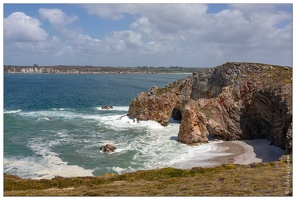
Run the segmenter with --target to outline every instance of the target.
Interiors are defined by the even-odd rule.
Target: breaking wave
[[[6,110],[8,111],[4,110],[4,114],[18,113],[22,111],[19,109],[17,110]]]

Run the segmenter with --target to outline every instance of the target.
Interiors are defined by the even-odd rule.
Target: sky
[[[170,3],[162,4],[156,3],[90,4],[17,4],[3,3],[3,61],[5,65],[66,65],[119,66],[129,67],[146,66],[156,67],[163,66],[168,67],[172,66],[193,67],[214,67],[227,62],[255,62],[288,66],[292,66],[292,37],[292,4],[248,4],[244,3],[230,4]]]

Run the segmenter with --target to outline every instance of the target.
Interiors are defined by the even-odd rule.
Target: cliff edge
[[[167,125],[171,117],[181,121],[180,128],[178,135],[178,141],[188,144],[202,143],[208,141],[208,135],[213,135],[218,138],[226,140],[257,139],[268,139],[273,144],[287,150],[285,151],[292,154],[292,68],[259,63],[233,62],[229,62],[217,67],[195,73],[191,76],[176,81],[167,85],[163,88],[158,88],[154,86],[146,92],[142,92],[136,98],[131,101],[129,108],[129,117],[141,120],[153,120],[158,122],[163,125]]]

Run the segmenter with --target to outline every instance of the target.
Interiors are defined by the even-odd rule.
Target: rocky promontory
[[[292,153],[292,67],[287,67],[257,63],[235,62],[229,62],[217,67],[198,72],[186,78],[170,83],[163,88],[158,88],[154,86],[146,92],[142,92],[136,98],[131,101],[129,109],[129,117],[139,120],[153,120],[158,122],[164,126],[168,124],[171,117],[181,122],[178,137],[178,141],[188,144],[193,144],[207,142],[210,134],[220,139],[229,140],[256,139],[268,139],[271,143],[284,149],[288,153]]]

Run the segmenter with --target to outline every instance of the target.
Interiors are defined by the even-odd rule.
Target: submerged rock
[[[188,144],[208,142],[207,135],[212,134],[225,140],[256,139],[269,139],[271,143],[284,149],[290,154],[292,151],[292,68],[279,66],[255,63],[245,63],[231,62],[197,73],[169,84],[163,88],[152,87],[148,92],[142,92],[136,98],[131,101],[129,108],[129,117],[141,120],[153,120],[158,122],[163,125],[167,125],[170,117],[181,120],[180,129],[178,135],[178,141]]]

